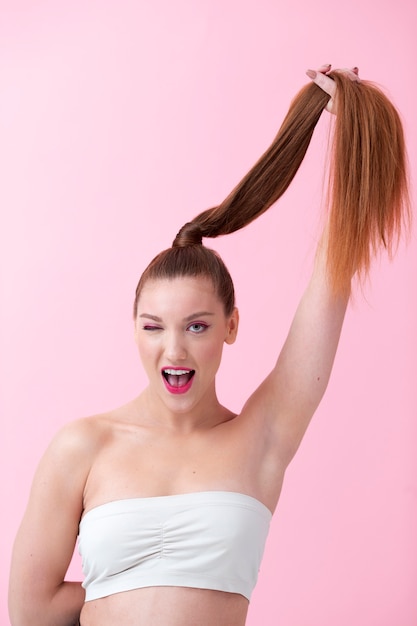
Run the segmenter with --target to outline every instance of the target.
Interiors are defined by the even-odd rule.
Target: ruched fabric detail
[[[116,500],[96,507],[88,511],[80,522],[79,533],[79,551],[81,555],[87,601],[138,588],[157,586],[176,586],[209,589],[241,594],[249,599],[256,583],[272,514],[266,506],[253,497],[234,492],[210,491],[185,494]]]

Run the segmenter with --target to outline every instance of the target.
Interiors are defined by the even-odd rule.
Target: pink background
[[[0,5],[1,347],[1,492],[0,625],[7,625],[6,594],[11,545],[25,506],[34,468],[51,437],[64,422],[116,406],[136,395],[145,383],[133,341],[130,304],[139,274],[152,256],[171,242],[179,227],[197,212],[221,201],[272,140],[293,96],[306,81],[304,70],[329,61],[336,66],[359,65],[362,76],[384,85],[403,115],[412,168],[416,164],[416,4],[411,0],[353,0],[347,3],[276,0],[176,0],[101,0],[77,2],[2,0]],[[385,259],[375,264],[370,289],[349,310],[329,390],[288,473],[248,618],[248,626],[416,626],[417,538],[417,394],[416,390],[417,246],[414,234],[408,247],[402,244],[393,265]],[[218,385],[221,400],[235,410],[272,367],[309,272],[319,226],[327,121],[323,119],[301,171],[280,204],[244,231],[214,242],[234,275],[242,319],[239,342],[226,350]],[[79,578],[79,560],[74,560],[71,575]]]

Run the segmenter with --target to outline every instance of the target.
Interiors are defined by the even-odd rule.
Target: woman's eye
[[[200,323],[192,323],[187,329],[194,333],[200,333],[205,331],[208,327],[206,324]]]
[[[143,330],[148,331],[156,331],[162,329],[158,326],[148,325],[144,325],[146,326],[143,326]]]

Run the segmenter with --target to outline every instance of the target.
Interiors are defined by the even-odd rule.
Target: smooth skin
[[[135,339],[150,383],[140,396],[118,410],[69,423],[57,434],[42,459],[35,476],[27,508],[15,542],[10,579],[9,604],[12,626],[74,626],[80,622],[82,626],[214,626],[244,626],[249,602],[239,594],[178,587],[158,587],[133,590],[84,603],[84,591],[79,582],[63,582],[74,550],[80,520],[85,512],[100,504],[119,499],[216,490],[240,492],[257,498],[273,512],[279,497],[286,468],[293,457],[327,386],[339,340],[348,298],[332,296],[326,277],[324,237],[319,248],[312,277],[298,307],[286,341],[271,373],[247,401],[239,416],[219,404],[214,383],[224,345],[233,343],[237,335],[239,318],[237,310],[227,317],[210,280],[206,278],[179,278],[146,282],[140,298],[135,326]],[[161,371],[166,366],[195,370],[191,387],[186,394],[173,394],[166,388]],[[333,97],[331,107],[334,113],[334,82],[324,74],[331,69],[326,65],[313,79]]]

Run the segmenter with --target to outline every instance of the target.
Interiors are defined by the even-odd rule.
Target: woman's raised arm
[[[366,277],[373,257],[382,246],[391,254],[400,235],[402,226],[408,225],[409,209],[405,147],[401,123],[397,112],[380,90],[369,83],[361,83],[356,69],[339,71],[327,76],[330,66],[324,66],[319,72],[309,71],[308,75],[331,97],[325,108],[337,114],[333,144],[329,186],[330,190],[328,222],[317,252],[313,275],[298,307],[287,338],[274,369],[246,404],[244,411],[258,418],[265,418],[272,435],[268,440],[285,465],[291,460],[325,391],[331,373],[354,275],[360,280]]]
[[[250,398],[244,408],[243,413],[257,421],[261,420],[268,433],[268,445],[284,466],[288,465],[299,445],[310,421],[322,398],[329,380],[342,328],[349,297],[349,293],[335,294],[331,289],[326,269],[326,240],[324,236],[318,250],[312,276],[298,306],[286,340],[274,368],[270,374]]]

